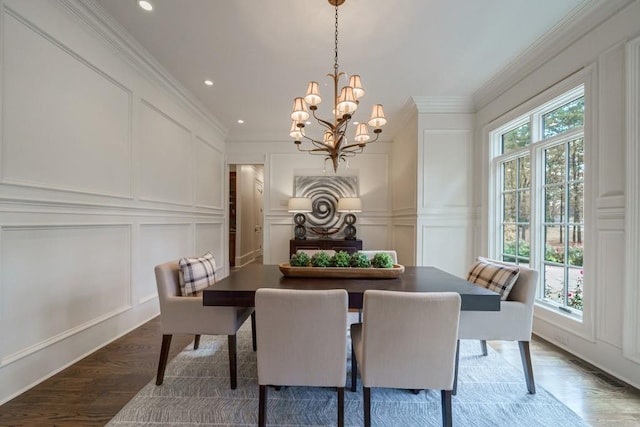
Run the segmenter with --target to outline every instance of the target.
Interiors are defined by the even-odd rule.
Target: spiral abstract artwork
[[[337,203],[339,198],[346,197],[358,197],[358,176],[294,176],[294,197],[307,197],[312,200],[313,212],[307,213],[307,227],[308,231],[319,236],[343,237],[344,216],[337,212]]]

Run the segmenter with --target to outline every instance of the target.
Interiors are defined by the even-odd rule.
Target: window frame
[[[576,334],[592,342],[595,340],[595,329],[594,314],[596,305],[597,285],[597,266],[592,255],[595,251],[593,201],[590,191],[593,175],[597,172],[593,163],[594,138],[597,133],[594,119],[596,116],[594,111],[597,77],[595,67],[588,66],[488,124],[483,129],[483,136],[487,144],[488,163],[487,176],[488,187],[486,193],[488,209],[486,227],[486,243],[489,256],[498,257],[502,255],[501,215],[502,203],[501,193],[503,184],[500,169],[502,162],[516,158],[526,152],[530,153],[531,170],[539,175],[544,167],[543,154],[544,148],[557,144],[559,140],[570,140],[567,135],[583,134],[585,171],[584,178],[584,239],[586,243],[584,252],[583,267],[585,273],[583,291],[584,304],[581,316],[560,311],[556,305],[546,303],[538,298],[544,287],[538,286],[534,308],[535,321],[541,321]],[[542,116],[574,99],[580,91],[584,97],[585,112],[584,117],[584,125],[545,139],[539,139],[542,132]],[[531,228],[530,233],[531,247],[539,248],[543,234],[544,203],[540,203],[543,187],[532,182],[530,194],[532,210],[530,220]],[[501,135],[530,120],[531,140],[537,143],[501,154]],[[530,252],[529,262],[532,267],[542,273],[543,262],[537,250]],[[540,273],[539,285],[543,277]]]

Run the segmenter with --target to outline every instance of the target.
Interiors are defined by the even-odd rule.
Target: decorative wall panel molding
[[[423,178],[419,187],[422,191],[421,202],[421,210],[429,208],[446,207],[466,207],[470,205],[470,197],[472,186],[472,178],[469,172],[472,167],[471,158],[472,136],[472,129],[425,129],[423,133],[423,142],[421,163],[423,168]],[[455,158],[455,165],[451,162]]]
[[[2,155],[2,182],[12,184],[125,198],[132,197],[131,91],[42,31],[4,8],[2,95],[3,124]],[[82,91],[69,90],[70,87],[83,87]],[[46,69],[46,78],[42,78],[42,71]]]
[[[200,256],[207,252],[211,252],[215,259],[217,271],[225,269],[229,262],[228,256],[224,249],[226,247],[225,243],[224,226],[222,222],[218,223],[208,222],[198,222],[195,226],[195,255]]]
[[[138,271],[136,283],[136,300],[139,305],[154,299],[157,295],[154,267],[158,264],[192,255],[195,249],[192,237],[192,225],[188,223],[180,224],[141,224],[139,234],[139,256]]]
[[[192,135],[190,130],[147,101],[142,100],[140,106],[138,133],[140,142],[140,199],[182,205],[189,205],[193,204],[194,161]]]
[[[3,268],[0,272],[0,294],[2,298],[2,322],[0,326],[0,359],[6,364],[31,354],[131,308],[131,231],[129,226],[78,225],[74,226],[20,226],[2,227],[0,238]],[[20,324],[20,334],[14,333],[16,326]]]
[[[596,338],[622,349],[623,312],[619,308],[624,306],[624,247],[620,243],[624,241],[624,231],[619,231],[598,231],[596,249],[598,253],[596,257],[598,265],[596,269],[597,273],[596,280],[591,280],[586,283],[591,286],[597,285],[596,291],[591,293],[595,298],[597,305],[595,312],[596,321]],[[615,312],[619,316],[611,316]]]
[[[441,226],[427,225],[421,224],[422,244],[422,252],[421,265],[432,265],[442,269],[452,274],[462,277],[467,271],[472,259],[471,250],[471,230],[468,225],[452,226]]]
[[[206,208],[224,210],[223,199],[223,191],[225,179],[224,169],[224,153],[223,153],[200,137],[196,137],[196,206]]]
[[[628,42],[626,49],[626,91],[628,95],[626,99],[626,174],[625,253],[625,289],[624,296],[625,300],[623,332],[623,355],[636,363],[640,363],[640,283],[638,279],[640,275],[640,213],[640,172],[637,167],[640,163],[640,37]]]

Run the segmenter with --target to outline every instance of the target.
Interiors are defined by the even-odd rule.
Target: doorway
[[[262,261],[263,251],[263,230],[264,214],[263,210],[264,202],[264,166],[260,164],[230,164],[228,177],[229,187],[229,266],[239,268],[252,262]]]

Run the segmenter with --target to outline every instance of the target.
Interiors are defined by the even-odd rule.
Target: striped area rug
[[[188,346],[168,365],[163,386],[155,386],[155,379],[148,384],[108,423],[109,427],[128,426],[245,426],[258,425],[258,395],[256,355],[252,350],[250,329],[248,321],[238,333],[238,389],[229,389],[227,345],[227,336],[203,336],[198,351]],[[513,367],[489,347],[489,356],[482,357],[479,342],[461,341],[458,395],[453,397],[453,425],[486,427],[505,426],[545,427],[550,426],[588,426],[583,420],[538,384],[536,395],[528,395],[521,369]],[[336,424],[336,391],[322,388],[285,387],[279,391],[269,388],[268,424],[275,426],[328,426]],[[440,391],[423,391],[416,395],[406,390],[386,389],[372,389],[372,422],[374,426],[441,426]],[[362,386],[358,384],[358,392],[345,391],[345,426],[363,426]],[[350,383],[349,373],[346,380]]]

